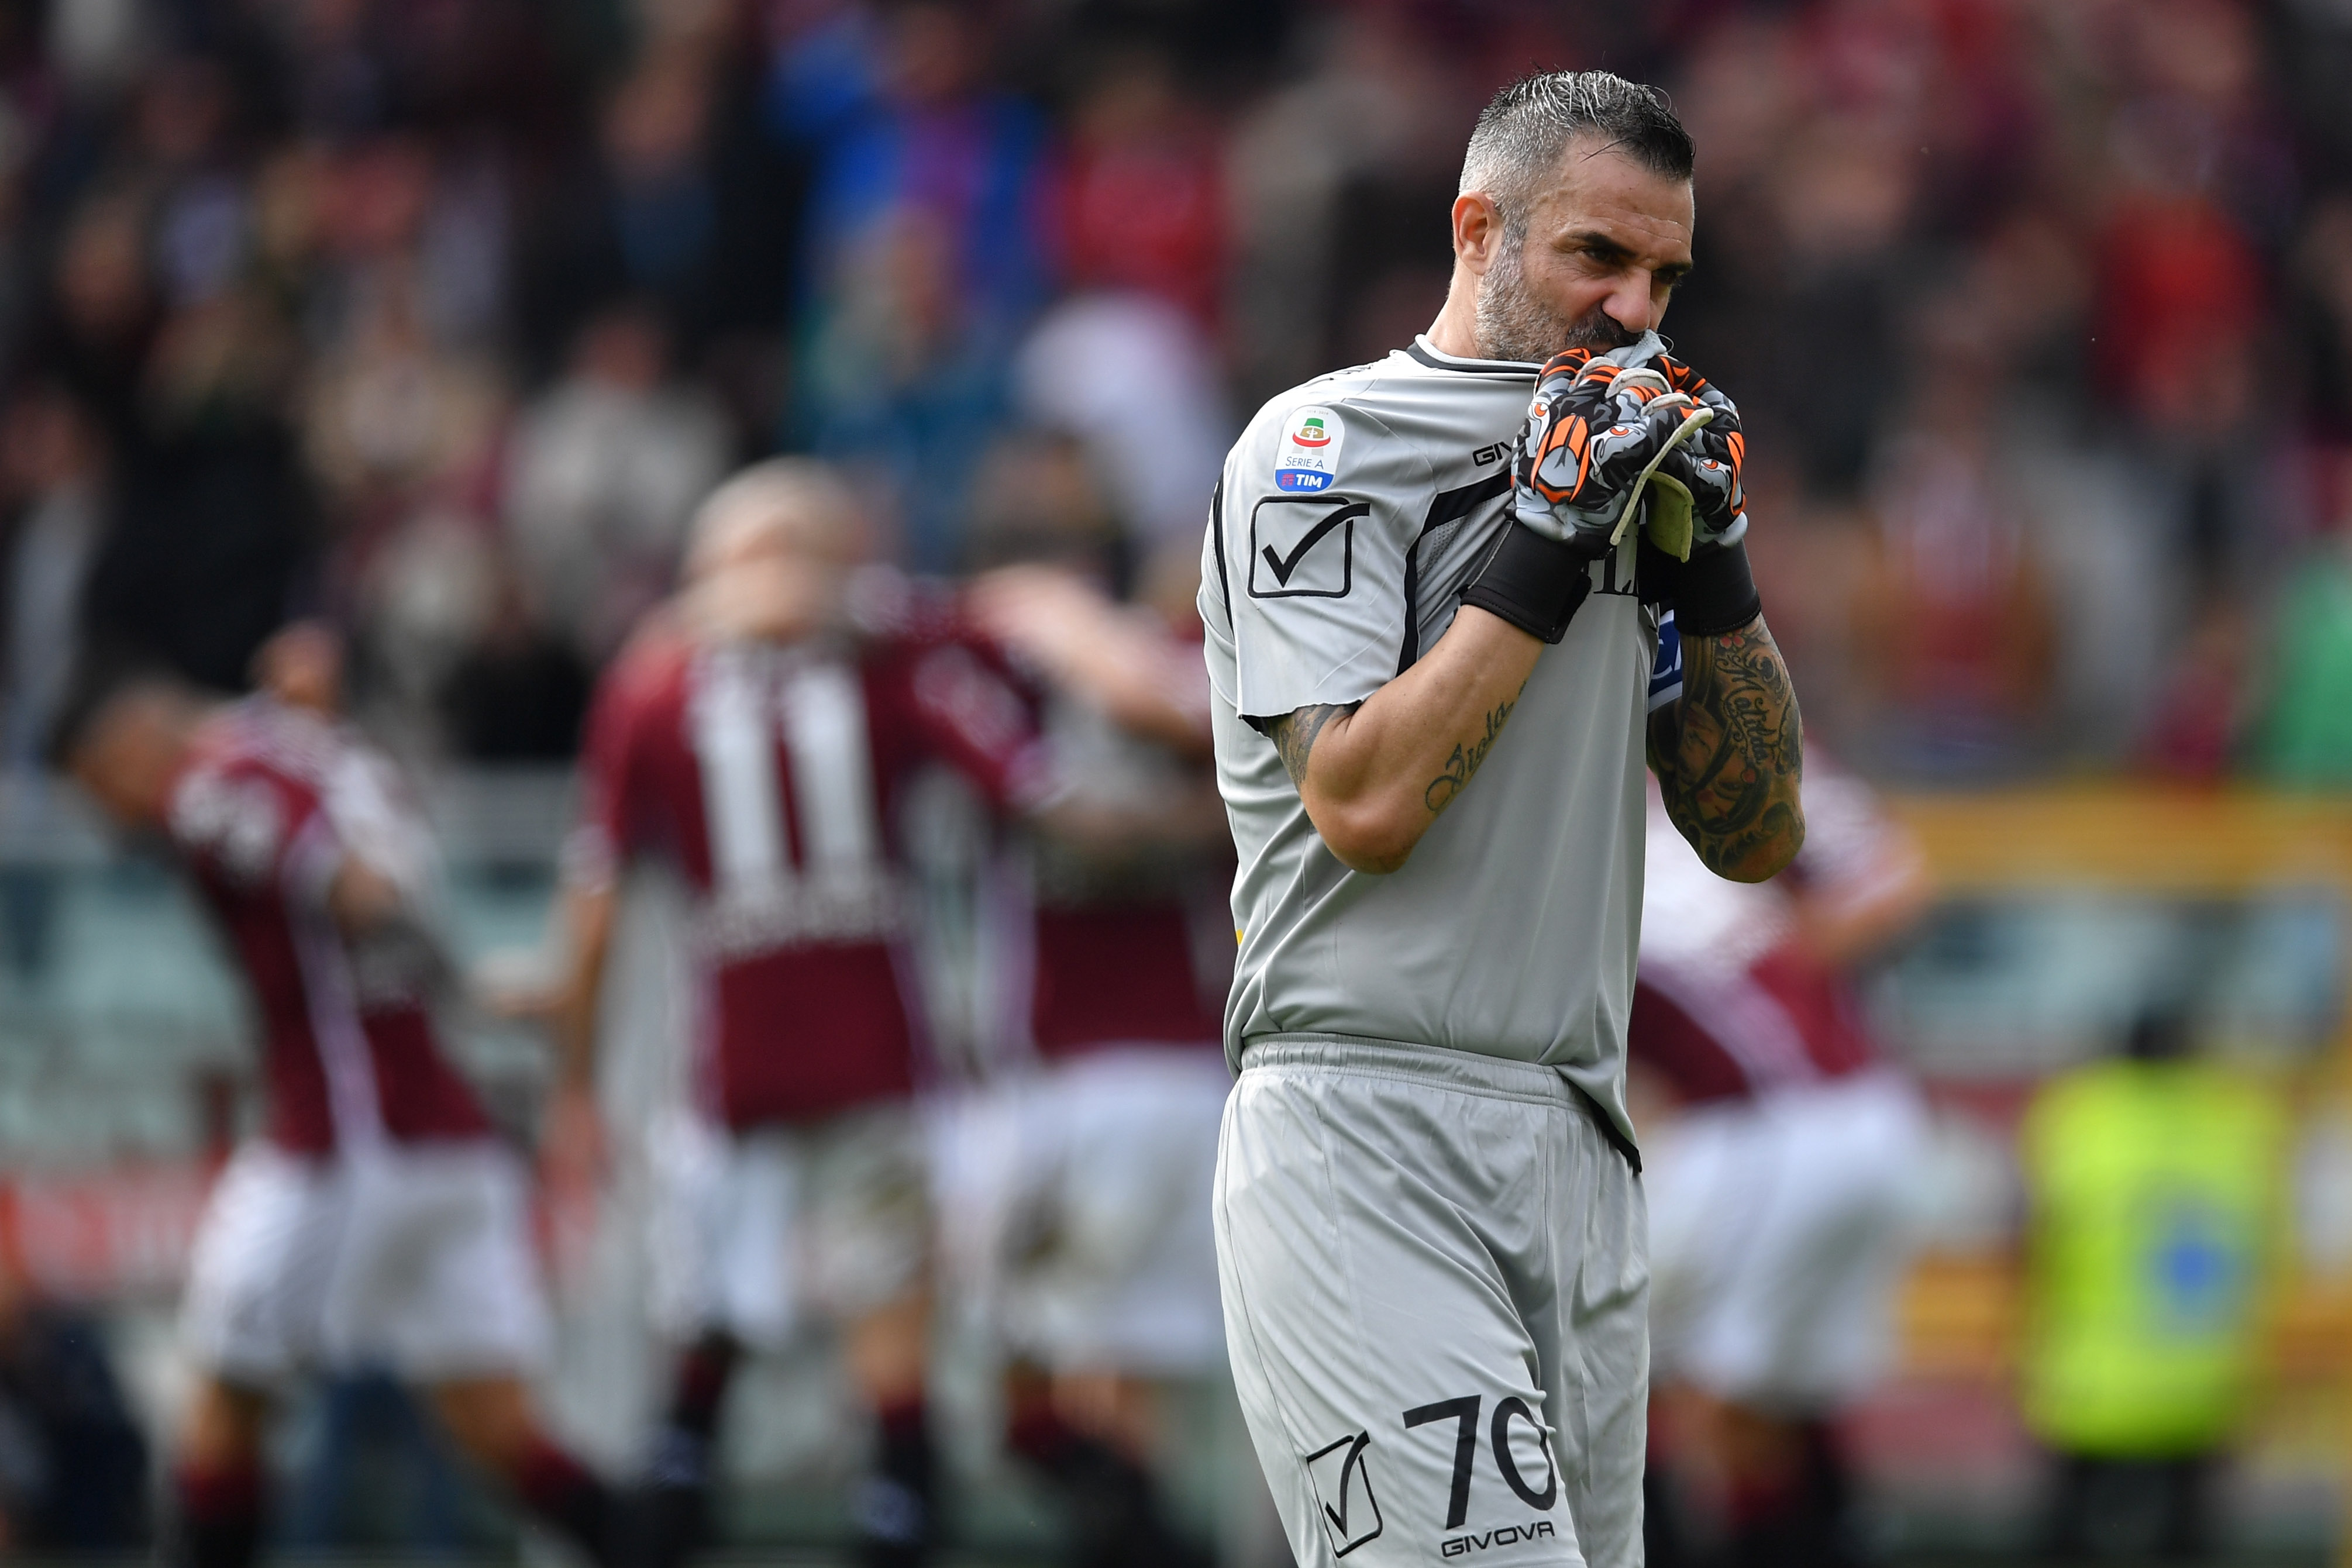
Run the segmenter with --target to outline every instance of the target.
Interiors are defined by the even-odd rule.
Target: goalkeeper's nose
[[[1662,312],[1654,298],[1654,276],[1646,269],[1632,267],[1614,279],[1609,294],[1602,300],[1599,308],[1628,335],[1629,340],[1654,329]]]

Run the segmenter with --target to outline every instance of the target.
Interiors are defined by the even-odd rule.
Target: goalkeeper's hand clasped
[[[1746,524],[1741,471],[1745,443],[1738,407],[1727,396],[1683,362],[1661,353],[1653,371],[1665,381],[1668,389],[1657,401],[1663,402],[1669,397],[1685,400],[1679,406],[1707,411],[1710,418],[1664,456],[1657,472],[1676,481],[1690,496],[1693,549],[1731,545],[1744,538]]]
[[[1569,350],[1545,364],[1513,459],[1514,513],[1522,525],[1592,559],[1606,554],[1621,536],[1630,500],[1654,475],[1700,403],[1671,390],[1664,377],[1643,362],[1663,353],[1655,334],[1646,334],[1634,345],[1601,355],[1586,349]]]
[[[1685,601],[1705,624],[1755,602],[1741,545],[1746,525],[1740,472],[1745,444],[1736,405],[1688,366],[1666,354],[1662,340],[1652,331],[1630,346],[1603,353],[1570,349],[1544,364],[1512,464],[1514,525],[1464,592],[1464,602],[1487,610],[1549,643],[1558,643],[1590,591],[1589,566],[1618,547],[1640,514],[1651,549],[1642,552],[1664,601]]]

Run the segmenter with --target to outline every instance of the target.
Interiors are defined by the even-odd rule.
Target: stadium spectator
[[[1099,486],[1108,493],[1133,553],[1139,556],[1191,543],[1201,527],[1205,493],[1214,486],[1218,461],[1233,429],[1209,342],[1186,314],[1164,300],[1135,292],[1075,296],[1049,310],[1021,347],[1013,367],[1019,410],[1028,426],[1064,432],[1081,444]],[[975,492],[986,492],[985,476],[974,482]]]
[[[134,430],[116,455],[116,517],[93,570],[90,617],[97,631],[215,690],[236,689],[254,652],[291,611],[319,545],[315,478],[304,465],[289,405],[300,368],[299,342],[271,303],[241,286],[176,311],[167,319],[141,373]]]
[[[142,207],[126,193],[100,191],[87,195],[68,216],[50,269],[47,287],[37,300],[16,357],[19,371],[52,378],[92,409],[110,444],[126,450],[140,430],[140,386],[160,315],[145,264],[146,230]]]
[[[525,281],[516,319],[520,356],[533,373],[559,360],[591,316],[617,298],[637,299],[656,314],[674,340],[677,361],[700,377],[719,375],[726,356],[774,333],[792,297],[793,237],[804,172],[758,124],[756,57],[739,48],[729,28],[690,27],[653,39],[625,69],[601,108],[593,152],[522,198],[521,273]],[[683,7],[656,14],[722,16],[718,7]],[[772,408],[781,387],[755,392]]]
[[[101,544],[107,521],[103,449],[99,429],[86,409],[58,385],[33,383],[0,416],[0,487],[15,517],[7,534],[5,576],[5,653],[0,664],[0,767],[17,772],[39,768],[76,663],[81,632],[80,617],[90,566]]]
[[[1063,286],[1077,291],[1135,291],[1160,298],[1190,313],[1201,329],[1213,332],[1222,318],[1227,199],[1213,128],[1179,89],[1171,59],[1152,50],[1129,47],[1085,71],[1085,84],[1071,112],[1067,143],[1049,172],[1045,189],[1046,231]]]
[[[27,382],[0,414],[0,500],[9,518],[0,552],[0,780],[34,821],[51,817],[58,808],[42,778],[53,727],[61,713],[82,644],[89,580],[110,522],[103,434],[88,408],[56,382]],[[20,981],[33,982],[53,952],[54,923],[63,882],[54,865],[0,863],[0,952]]]
[[[2296,788],[2340,788],[2352,783],[2352,452],[2336,448],[2318,455],[2315,465],[2331,524],[2300,551],[2273,612],[2269,646],[2260,652],[2268,666],[2268,699],[2252,737],[2251,761],[2258,777]]]
[[[2292,259],[2294,291],[2288,335],[2299,369],[2299,392],[2315,432],[2326,439],[2340,441],[2352,436],[2352,196],[2337,194],[2315,204],[2301,233]]]
[[[12,1269],[0,1269],[0,1549],[14,1554],[93,1555],[123,1553],[146,1544],[148,1518],[148,1446],[122,1391],[101,1321],[89,1311],[42,1298]]]
[[[1376,356],[1416,332],[1445,287],[1444,232],[1404,215],[1443,209],[1427,199],[1433,190],[1450,196],[1461,144],[1483,96],[1454,71],[1449,53],[1418,34],[1407,6],[1375,5],[1347,13],[1328,12],[1305,21],[1295,48],[1305,68],[1236,117],[1227,157],[1235,210],[1230,350],[1240,407],[1252,407],[1278,390],[1342,364]],[[1410,284],[1391,304],[1376,347],[1360,340],[1351,309],[1401,271]],[[1349,232],[1351,208],[1378,234],[1378,252]]]
[[[2052,648],[2055,629],[2031,498],[2022,493],[2008,465],[1999,404],[2002,364],[1979,350],[1965,319],[1928,311],[1920,335],[1927,340],[1912,403],[1878,449],[1872,487],[1879,537],[1876,573],[1857,612],[1865,620],[1860,644],[1883,651],[1874,668],[1884,705],[1876,761],[1916,775],[1982,779],[2018,769],[2047,745],[2043,731],[2053,694]]]
[[[525,409],[517,424],[509,458],[505,513],[513,555],[541,615],[591,667],[602,664],[648,608],[668,592],[692,509],[726,471],[731,442],[723,411],[704,388],[672,378],[670,340],[657,315],[643,305],[618,304],[595,315],[582,330],[568,373]]]
[[[1047,291],[1040,206],[1046,127],[1032,105],[992,89],[984,74],[990,37],[975,15],[959,6],[920,0],[875,14],[851,9],[780,48],[770,87],[771,115],[782,134],[810,148],[814,161],[803,268],[804,352],[797,365],[796,434],[821,454],[874,470],[889,487],[902,529],[898,554],[921,570],[950,570],[959,560],[960,496],[984,445],[1004,416],[1008,355]]]

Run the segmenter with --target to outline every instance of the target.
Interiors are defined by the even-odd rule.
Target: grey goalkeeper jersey
[[[1465,580],[1507,526],[1511,446],[1527,417],[1538,366],[1443,356],[1423,339],[1380,361],[1313,381],[1265,404],[1229,455],[1211,515],[1200,601],[1214,705],[1218,776],[1240,858],[1233,901],[1240,953],[1225,1022],[1227,1056],[1237,1067],[1252,1042],[1275,1036],[1334,1035],[1434,1046],[1553,1066],[1600,1103],[1630,1135],[1622,1092],[1623,1040],[1635,970],[1645,826],[1643,727],[1660,638],[1633,588],[1633,538],[1592,569],[1593,589],[1559,644],[1543,650],[1517,706],[1478,771],[1394,874],[1353,873],[1322,844],[1271,742],[1250,724],[1310,705],[1357,703],[1410,667],[1450,627]]]

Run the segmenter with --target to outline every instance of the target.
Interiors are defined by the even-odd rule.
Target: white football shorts
[[[1104,1371],[1154,1377],[1194,1377],[1215,1368],[1225,1352],[1210,1203],[1222,1113],[1232,1080],[1220,1048],[1210,1042],[1196,1048],[1143,1045],[1107,1048],[1045,1065],[964,1098],[943,1119],[939,1164],[940,1206],[950,1263],[987,1303],[991,1319],[1006,1346],[1051,1371]]]
[[[1756,1099],[1703,1104],[1671,1119],[1647,1141],[1653,1271],[1653,1334],[1658,1377],[1686,1380],[1717,1397],[1797,1416],[1823,1413],[1861,1396],[1885,1370],[1893,1341],[1893,1300],[1914,1229],[1915,1191],[1926,1133],[1925,1114],[1914,1087],[1895,1072],[1872,1071],[1814,1083],[1777,1088]]]
[[[1386,1042],[1287,1036],[1251,1043],[1226,1113],[1216,1184],[1215,1219],[1228,1334],[1241,1405],[1298,1563],[1313,1568],[1437,1564],[1467,1560],[1639,1568],[1647,1389],[1646,1222],[1640,1176],[1601,1131],[1596,1109],[1552,1069],[1455,1051]]]
[[[184,1338],[199,1365],[233,1382],[264,1387],[301,1370],[380,1367],[420,1382],[527,1373],[548,1350],[550,1324],[528,1234],[525,1178],[519,1163],[506,1148],[486,1140],[378,1146],[326,1156],[300,1156],[257,1139],[236,1151],[212,1192],[195,1239],[182,1321]]]
[[[836,1322],[858,1317],[900,1298],[924,1281],[930,1254],[928,1163],[920,1126],[911,1103],[894,1101],[857,1108],[805,1126],[767,1126],[735,1134],[688,1111],[669,1114],[650,1137],[654,1179],[652,1253],[653,1317],[659,1330],[682,1341],[719,1329],[758,1350],[783,1348],[809,1312]]]

